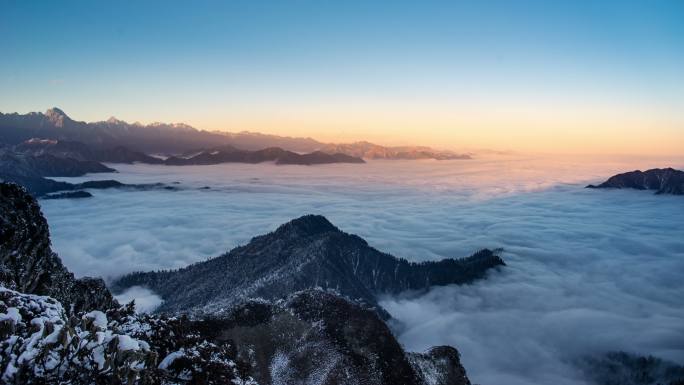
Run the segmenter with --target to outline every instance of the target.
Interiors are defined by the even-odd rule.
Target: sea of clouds
[[[401,342],[410,350],[420,351],[434,345],[449,344],[457,346],[473,383],[488,384],[582,384],[587,383],[574,362],[584,355],[616,350],[655,355],[684,364],[684,198],[658,195],[643,191],[583,189],[586,184],[599,182],[617,172],[663,165],[662,159],[585,159],[510,156],[462,161],[374,161],[364,165],[287,166],[234,164],[178,167],[142,165],[112,165],[121,172],[65,180],[115,179],[131,183],[164,182],[178,187],[177,191],[158,190],[148,191],[95,190],[93,198],[78,200],[53,200],[40,202],[51,228],[54,249],[76,275],[98,275],[110,278],[133,271],[176,268],[223,253],[294,218],[309,213],[321,214],[345,231],[357,234],[379,249],[414,261],[465,256],[483,247],[502,248],[507,267],[472,285],[440,287],[422,295],[383,299],[382,304],[395,318],[393,326]],[[144,288],[135,288],[119,297],[123,300],[135,298],[147,311],[159,303],[159,297]],[[682,159],[666,165],[683,166]]]

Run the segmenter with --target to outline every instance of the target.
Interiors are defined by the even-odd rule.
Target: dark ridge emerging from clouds
[[[413,263],[381,252],[371,247],[360,237],[342,232],[323,216],[307,215],[283,224],[271,233],[253,238],[247,245],[236,248],[221,256],[177,270],[130,274],[115,281],[112,286],[113,290],[120,291],[136,286],[143,286],[160,295],[164,302],[158,310],[162,312],[216,313],[248,298],[277,299],[288,293],[316,287],[336,290],[341,294],[375,307],[378,296],[413,291],[424,291],[433,286],[469,283],[483,277],[489,269],[504,265],[502,259],[490,250],[484,249],[467,258]],[[388,315],[381,309],[377,309],[386,319]]]

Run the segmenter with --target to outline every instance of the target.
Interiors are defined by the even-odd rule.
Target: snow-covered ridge
[[[134,316],[132,306],[124,307],[107,313],[96,310],[69,317],[60,303],[51,297],[25,294],[0,286],[0,383],[46,383],[92,384],[114,379],[127,384],[140,383],[177,384],[190,381],[197,372],[204,372],[205,376],[217,371],[213,366],[219,366],[222,378],[230,378],[233,384],[256,385],[252,378],[241,378],[237,372],[235,363],[221,347],[203,340],[178,336],[178,341],[186,340],[184,344],[175,345],[164,334],[164,330],[172,330],[180,320]],[[173,352],[167,354],[168,349],[159,347],[161,342],[167,343]],[[161,364],[157,363],[161,355]]]

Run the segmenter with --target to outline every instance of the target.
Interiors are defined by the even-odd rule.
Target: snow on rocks
[[[65,311],[60,303],[49,297],[23,294],[0,287],[0,337],[1,373],[0,382],[7,383],[30,383],[68,381],[75,383],[94,383],[98,378],[120,372],[126,374],[127,378],[135,377],[135,373],[150,353],[148,344],[139,342],[126,335],[120,335],[107,328],[107,319],[104,313],[96,311],[85,314],[80,320],[74,317],[67,319]],[[121,355],[120,351],[134,351],[135,354]],[[118,349],[112,349],[112,345],[118,345]]]
[[[132,306],[126,306],[105,312],[95,311],[69,317],[60,303],[51,297],[24,294],[0,286],[0,383],[37,384],[53,383],[83,385],[102,383],[133,384],[160,384],[165,385],[195,383],[257,385],[252,379],[239,370],[228,345],[219,345],[205,341],[198,333],[192,331],[189,320],[146,315],[136,315]],[[165,357],[158,366],[157,361],[159,356]]]

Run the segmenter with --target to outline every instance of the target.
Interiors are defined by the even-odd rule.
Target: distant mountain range
[[[318,151],[328,154],[343,154],[352,157],[371,159],[469,159],[470,155],[435,150],[428,147],[416,146],[387,147],[365,142],[359,142],[347,144],[333,144],[320,142],[310,138],[286,137],[248,132],[232,133],[200,130],[184,124],[153,123],[145,125],[137,123],[129,123],[113,118],[104,121],[87,123],[73,120],[58,108],[51,108],[44,113],[32,112],[27,114],[7,113],[0,113],[0,143],[16,145],[34,138],[72,142],[79,142],[92,148],[109,150],[122,147],[138,153],[176,155],[193,151],[198,152],[221,146],[229,145],[243,151],[257,151],[276,147],[296,153],[313,153]]]
[[[19,153],[9,148],[0,148],[0,182],[11,182],[24,186],[34,197],[43,197],[51,199],[74,198],[82,198],[91,196],[91,194],[81,189],[105,189],[110,188],[145,189],[176,189],[172,187],[157,183],[153,184],[126,184],[113,180],[107,180],[87,181],[79,183],[72,183],[54,180],[47,177],[71,177],[82,176],[88,173],[109,173],[117,171],[95,161],[74,159],[75,158],[55,156],[49,153],[43,153],[36,155],[29,153]],[[58,191],[59,194],[49,195]]]
[[[338,163],[365,163],[363,159],[339,153],[331,154],[318,151],[310,153],[301,154],[275,147],[258,150],[241,150],[229,145],[225,145],[197,151],[190,151],[181,155],[164,158],[155,157],[120,146],[109,148],[90,146],[79,142],[41,139],[31,139],[14,146],[15,150],[24,154],[30,154],[34,156],[49,156],[74,159],[82,161],[120,163],[136,163],[157,164],[181,166],[188,165],[210,165],[224,163],[251,163],[274,162],[280,165],[308,165]]]
[[[663,168],[661,169],[651,169],[643,172],[639,170],[615,175],[599,185],[588,185],[587,188],[626,188],[642,190],[655,190],[656,194],[684,195],[684,172],[670,168]]]
[[[161,296],[164,301],[158,311],[165,312],[217,313],[247,298],[257,297],[268,299],[279,298],[284,293],[318,287],[333,289],[342,295],[376,308],[380,314],[385,314],[376,302],[379,295],[424,290],[433,286],[468,283],[485,276],[488,269],[505,264],[494,252],[484,249],[465,259],[447,259],[432,262],[412,263],[381,252],[371,247],[360,237],[342,232],[322,216],[307,215],[285,224],[271,233],[253,238],[247,245],[236,248],[224,255],[177,270],[129,274],[112,283],[113,290],[120,291],[132,286],[148,287]]]
[[[80,142],[91,146],[109,148],[123,146],[136,151],[147,153],[173,153],[186,151],[192,148],[202,148],[219,144],[229,144],[226,136],[199,130],[183,124],[173,124],[155,123],[147,125],[131,124],[113,118],[106,121],[89,123],[73,120],[58,108],[51,108],[44,113],[36,112],[25,114],[0,114],[0,142],[15,145],[33,138],[39,138]]]

